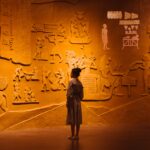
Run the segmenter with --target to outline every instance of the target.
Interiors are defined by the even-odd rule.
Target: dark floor
[[[68,134],[69,136],[69,131],[70,131],[68,126],[64,126],[62,127],[54,127],[42,129],[31,129],[20,131],[9,131],[1,132],[0,135],[0,150],[150,150],[150,127],[147,126],[143,127],[119,126],[115,127],[105,126],[82,126],[81,128],[80,139],[79,141],[71,141],[67,139]]]

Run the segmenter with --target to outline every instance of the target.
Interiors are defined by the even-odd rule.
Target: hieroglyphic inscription
[[[123,16],[122,11],[108,11],[107,14],[107,18],[110,19],[122,19]]]
[[[126,35],[122,37],[122,46],[123,44],[122,49],[123,49],[127,47],[134,47],[138,49],[139,49],[139,33],[138,33],[140,21],[139,18],[139,14],[133,12],[129,13],[131,12],[113,11],[108,11],[107,14],[107,18],[110,19],[119,20],[119,25],[123,26],[124,28],[125,34]],[[108,38],[107,37],[107,29],[105,24],[105,28],[103,27],[102,35],[103,49],[107,49]]]
[[[43,32],[46,39],[47,39],[49,43],[56,45],[56,44],[64,42],[64,41],[67,37],[66,32],[66,30],[63,24],[33,24],[32,26],[32,30],[33,34],[35,32]]]
[[[7,103],[8,99],[7,98],[7,93],[6,95],[5,91],[8,85],[8,81],[7,77],[5,77],[1,76],[0,79],[0,107],[5,113],[8,109],[8,107]]]
[[[81,11],[77,11],[74,18],[72,19],[70,23],[70,27],[71,37],[70,42],[74,44],[88,44],[91,40],[90,41],[89,28],[89,22],[88,22],[86,17],[85,16],[85,12]]]
[[[139,46],[139,36],[138,32],[139,28],[140,20],[137,19],[139,19],[139,15],[134,13],[125,12],[124,16],[124,20],[120,20],[119,24],[124,26],[125,33],[126,37],[125,35],[122,40],[123,40],[123,45],[122,49],[124,49],[126,47],[136,47],[138,50]]]
[[[13,50],[14,49],[13,46],[14,41],[12,29],[13,22],[12,15],[9,2],[8,0],[1,0],[1,49],[4,49],[5,51],[9,50]]]
[[[86,77],[82,77],[82,81],[84,88],[85,92],[91,92],[89,93],[94,94],[98,92],[98,85],[97,78],[96,77],[92,77],[84,76]]]

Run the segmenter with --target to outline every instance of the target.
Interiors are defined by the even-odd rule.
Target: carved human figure
[[[37,38],[36,43],[36,52],[34,58],[36,59],[40,59],[42,56],[42,50],[44,46],[44,39],[41,38]]]
[[[113,93],[116,91],[113,91],[117,89],[116,88],[120,86],[121,82],[120,84],[120,77],[124,76],[122,75],[124,74],[118,71],[117,72],[112,70],[111,61],[112,63],[112,58],[108,56],[104,55],[101,60],[100,63],[99,67],[100,77],[100,90],[103,94],[104,93],[111,95],[116,93]],[[107,89],[107,92],[104,90]]]
[[[7,97],[5,93],[2,91],[0,91],[0,107],[4,112],[8,111],[7,101]]]
[[[13,80],[14,81],[20,81],[22,77],[23,78],[24,77],[24,73],[22,67],[18,67],[20,68],[16,68],[15,73]]]
[[[37,101],[33,92],[30,87],[26,87],[24,91],[25,97],[25,102],[36,102]]]
[[[143,69],[143,73],[144,85],[144,92],[145,90],[144,96],[146,93],[146,96],[149,92],[150,86],[150,49],[145,55],[144,53],[142,60],[136,61],[135,62],[131,64],[130,69],[131,70],[136,70],[140,68],[141,69]]]
[[[42,80],[42,91],[41,89],[42,92],[49,91],[48,82],[49,84],[49,75],[52,73],[50,71],[46,70],[46,68],[43,69]]]
[[[21,97],[22,99],[21,95],[21,91],[18,83],[16,81],[14,84],[14,93],[13,91],[14,99],[13,97],[14,102],[18,102],[21,101]]]
[[[143,62],[144,76],[144,82],[145,92],[148,93],[150,88],[150,52],[146,54],[143,56]]]
[[[105,87],[110,89],[112,85],[111,82],[111,76],[112,78],[111,71],[111,66],[110,65],[111,61],[111,57],[108,57],[108,58],[104,55],[101,60],[100,64],[101,64],[99,69],[100,73],[101,80],[100,89],[101,92],[104,92]]]
[[[66,84],[65,75],[63,71],[61,70],[63,69],[59,69],[55,74],[56,78],[57,76],[58,82],[57,80],[58,84],[58,90],[61,90],[62,87],[64,91],[65,89],[66,91]]]
[[[103,48],[104,50],[108,50],[109,49],[108,46],[108,32],[107,25],[105,24],[103,24],[102,32],[102,36]]]

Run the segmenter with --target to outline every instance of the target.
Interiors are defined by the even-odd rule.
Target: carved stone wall
[[[65,124],[65,120],[66,110],[65,106],[66,100],[66,91],[71,69],[75,67],[80,67],[82,71],[80,79],[84,86],[84,102],[82,102],[84,123],[87,124],[92,123],[96,124],[135,123],[149,123],[150,121],[148,112],[150,108],[148,100],[150,97],[150,18],[149,20],[150,9],[148,0],[137,0],[122,2],[118,0],[104,0],[100,2],[99,0],[90,0],[86,1],[82,0],[14,0],[0,0],[0,68],[1,72],[0,77],[0,119],[1,123],[0,130],[8,129],[12,129],[35,127],[44,127],[54,125],[61,125]]]

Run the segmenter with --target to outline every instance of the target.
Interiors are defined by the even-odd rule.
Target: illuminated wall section
[[[150,108],[149,100],[150,86],[150,18],[149,20],[150,9],[148,0],[141,1],[137,0],[122,2],[118,0],[104,0],[100,1],[96,0],[92,1],[80,0],[16,0],[15,3],[11,0],[1,0],[0,3],[0,58],[0,68],[1,72],[0,77],[0,122],[1,120],[0,130],[29,128],[38,127],[45,127],[53,125],[64,125],[66,114],[66,91],[71,69],[75,67],[80,67],[82,71],[80,79],[83,82],[85,95],[82,103],[83,111],[84,124],[128,124],[148,124],[150,120],[149,112]]]

